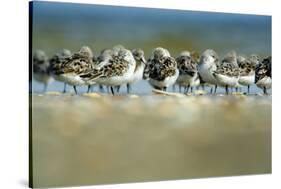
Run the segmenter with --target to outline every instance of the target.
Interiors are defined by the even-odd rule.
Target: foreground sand
[[[83,185],[114,183],[152,181],[201,177],[271,173],[271,97],[265,96],[189,96],[163,96],[159,95],[143,96],[116,96],[100,95],[96,93],[75,96],[75,95],[50,92],[46,94],[32,94],[32,122],[33,144],[33,179],[34,185],[43,187],[56,186]]]

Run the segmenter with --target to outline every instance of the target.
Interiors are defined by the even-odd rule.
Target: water
[[[131,93],[133,94],[142,95],[148,95],[152,94],[152,88],[147,81],[143,80],[132,85],[132,89]],[[64,87],[64,84],[60,82],[55,81],[48,85],[47,91],[53,91],[62,92]],[[38,82],[34,80],[32,80],[32,82],[33,92],[38,93],[42,93],[44,89],[44,88],[43,84]],[[259,88],[254,85],[250,87],[250,94],[254,95],[263,93],[262,89]],[[79,93],[83,93],[87,92],[88,87],[86,86],[77,86],[77,89]],[[125,85],[123,85],[120,89],[120,95],[127,94],[127,89]],[[217,87],[217,93],[225,93],[225,89],[221,87]],[[74,93],[73,87],[69,85],[67,87],[67,92]],[[93,92],[100,92],[98,86],[93,86]],[[247,91],[247,87],[243,87],[242,86],[241,91],[246,93]],[[172,86],[168,87],[167,91],[173,92],[173,91]],[[205,87],[205,90],[208,92],[212,89],[209,87]],[[104,88],[104,92],[108,92],[105,86]],[[271,89],[268,89],[268,93],[271,94]],[[176,87],[176,92],[178,92],[178,87]],[[232,89],[233,93],[236,89]],[[201,91],[201,86],[200,89]]]

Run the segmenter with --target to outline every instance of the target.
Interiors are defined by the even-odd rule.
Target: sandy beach
[[[53,186],[103,184],[116,183],[150,181],[236,175],[271,173],[271,96],[246,96],[242,95],[218,96],[171,96],[155,95],[139,96],[135,95],[121,96],[102,95],[97,93],[93,93],[81,95],[63,94],[56,92],[49,92],[45,94],[32,94],[31,106],[32,110],[33,160],[34,186],[49,187]]]

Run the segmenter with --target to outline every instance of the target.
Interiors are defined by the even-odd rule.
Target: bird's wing
[[[60,73],[62,74],[71,73],[77,74],[79,75],[83,73],[86,73],[93,68],[93,64],[91,59],[89,57],[81,56],[78,54],[74,54],[72,57],[66,58],[62,64],[62,69],[60,69]]]
[[[90,81],[96,80],[103,77],[104,78],[108,77],[121,76],[127,71],[128,67],[128,62],[127,62],[123,60],[123,61],[105,64],[103,67],[99,68],[94,68],[90,70],[86,73],[83,73],[79,75],[82,78],[86,80],[92,80]]]
[[[162,61],[156,63],[155,66],[158,68],[156,69],[155,69],[151,72],[150,77],[156,80],[161,81],[165,80],[165,78],[170,77],[175,75],[177,67],[177,63],[175,59],[171,57],[167,57]]]
[[[234,66],[231,64],[222,64],[218,69],[214,71],[215,76],[217,74],[228,76],[231,77],[239,77],[239,73],[240,71],[238,67]]]

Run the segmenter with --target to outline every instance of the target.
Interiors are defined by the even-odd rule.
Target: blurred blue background
[[[148,58],[153,48],[160,46],[168,49],[172,55],[176,57],[183,50],[197,51],[200,53],[206,49],[211,48],[215,50],[222,56],[230,50],[236,50],[238,54],[249,55],[253,53],[263,56],[271,55],[271,16],[249,15],[238,14],[216,13],[191,11],[142,8],[136,8],[109,6],[68,3],[40,2],[34,1],[33,6],[33,49],[43,49],[50,57],[63,48],[69,49],[77,52],[82,45],[87,45],[91,47],[95,55],[98,55],[101,50],[105,48],[110,48],[117,44],[121,44],[129,49],[138,48],[142,48]],[[143,93],[150,93],[150,87],[144,80],[133,86],[133,90]],[[62,90],[63,84],[55,82],[49,86],[49,90]],[[42,86],[33,80],[33,91],[42,91]],[[125,88],[121,89],[124,93]],[[79,89],[85,91],[86,89]]]

